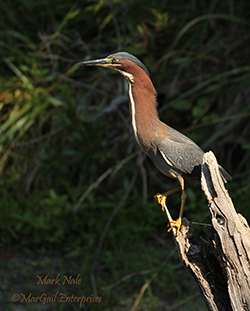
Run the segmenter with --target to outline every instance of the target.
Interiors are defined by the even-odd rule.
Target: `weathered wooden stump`
[[[207,306],[208,310],[231,311],[243,311],[250,310],[250,229],[244,217],[236,212],[228,192],[225,188],[218,169],[217,160],[211,151],[204,155],[202,169],[201,183],[202,189],[206,195],[211,216],[212,227],[206,227],[205,231],[208,239],[198,238],[189,221],[184,218],[183,223],[178,238],[174,235],[176,244],[182,261],[198,284]]]

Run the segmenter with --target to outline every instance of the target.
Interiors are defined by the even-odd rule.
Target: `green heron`
[[[148,68],[134,56],[126,52],[118,52],[101,59],[82,62],[75,64],[81,66],[101,66],[119,71],[128,81],[133,132],[136,140],[141,149],[150,157],[157,169],[167,176],[174,179],[179,179],[180,187],[162,194],[158,194],[154,197],[158,202],[164,208],[167,196],[178,191],[182,191],[180,212],[177,221],[170,221],[171,224],[170,229],[175,226],[177,230],[177,236],[180,228],[186,197],[185,190],[186,180],[191,179],[199,179],[201,175],[201,166],[204,153],[195,143],[186,136],[160,121],[157,110],[157,101],[156,97],[157,93],[150,78]],[[220,166],[219,167],[221,176],[224,182],[231,180],[231,176]]]

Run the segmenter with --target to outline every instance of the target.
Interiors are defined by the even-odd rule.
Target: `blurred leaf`
[[[250,150],[250,143],[245,143],[247,144],[243,144],[242,147],[243,149]]]
[[[49,101],[53,106],[58,107],[62,106],[63,107],[67,107],[67,104],[59,99],[54,97],[49,97],[48,99],[48,103]]]
[[[196,24],[200,22],[205,20],[216,19],[226,20],[233,23],[239,23],[243,25],[250,26],[250,22],[244,19],[224,14],[207,14],[209,15],[205,15],[197,17],[192,20],[185,25],[178,34],[173,43],[170,49],[171,50],[175,48],[179,41],[184,35],[188,30]]]
[[[70,9],[68,13],[65,16],[61,23],[57,28],[57,32],[60,33],[70,19],[74,19],[79,13],[80,15],[80,9],[75,9],[76,7],[76,5],[73,5]]]
[[[13,71],[20,79],[25,85],[26,86],[30,89],[34,88],[33,87],[32,83],[30,81],[17,67],[11,62],[9,58],[4,58],[4,60]]]
[[[209,103],[209,97],[203,96],[201,97],[200,97],[197,101],[196,105],[192,108],[192,113],[194,117],[197,117],[204,109]]]
[[[177,99],[173,101],[168,105],[168,107],[172,107],[178,110],[184,110],[182,111],[190,110],[192,106],[192,103],[190,101],[186,100],[179,100]]]

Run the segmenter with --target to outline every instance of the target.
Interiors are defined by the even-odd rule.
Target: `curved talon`
[[[176,221],[172,220],[168,222],[170,223],[168,225],[170,228],[168,230],[169,233],[173,228],[176,228],[176,236],[180,235],[179,234],[179,232],[182,222],[180,218],[179,217]]]
[[[161,194],[158,194],[154,196],[155,200],[159,201],[158,202],[158,204],[160,204],[162,208],[162,211],[166,210],[165,209],[164,204],[165,206],[167,196],[166,198],[166,196]]]

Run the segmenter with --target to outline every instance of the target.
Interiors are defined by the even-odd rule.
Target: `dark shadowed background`
[[[143,311],[150,310],[206,310],[195,284],[180,262],[171,234],[167,232],[167,218],[153,198],[154,194],[171,189],[178,184],[162,175],[140,151],[132,134],[126,81],[119,73],[101,68],[79,68],[73,65],[80,61],[104,57],[114,52],[123,50],[135,55],[147,66],[158,95],[160,119],[190,137],[206,151],[213,150],[219,162],[234,178],[226,186],[238,212],[249,220],[250,180],[250,64],[250,1],[230,0],[131,1],[121,0],[74,1],[60,0],[1,0],[0,37],[0,214],[0,275],[0,306],[1,310],[123,310]],[[190,221],[209,224],[210,220],[206,199],[200,188],[200,182],[190,182],[184,214]],[[30,293],[35,297],[52,297],[57,292],[68,297],[83,297],[83,303],[42,301],[27,300]],[[75,279],[80,274],[81,284],[37,284],[40,278],[54,279],[59,275],[62,283],[65,276]],[[180,205],[180,194],[173,194],[167,203],[173,218],[177,218]],[[203,225],[194,224],[199,234],[203,235]],[[14,293],[20,295],[19,299],[13,298]]]

